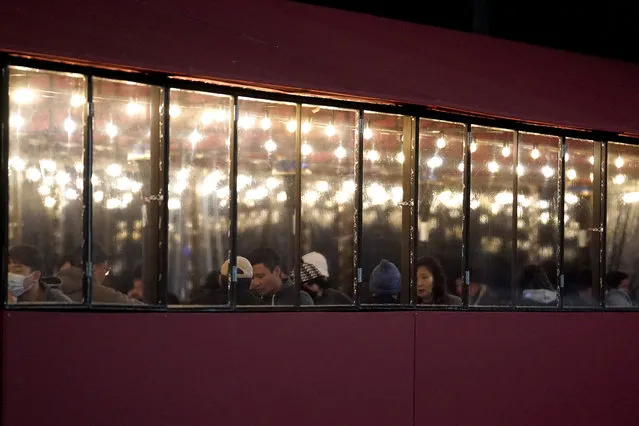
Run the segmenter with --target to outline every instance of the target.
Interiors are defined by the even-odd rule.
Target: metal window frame
[[[563,221],[565,182],[565,141],[567,137],[594,141],[598,148],[595,153],[599,160],[607,156],[607,141],[639,145],[639,139],[610,132],[569,129],[528,123],[514,119],[492,118],[481,115],[406,104],[391,105],[263,91],[259,89],[232,87],[211,83],[173,78],[167,74],[148,72],[132,72],[30,58],[19,55],[2,54],[0,58],[2,69],[0,100],[0,179],[0,201],[5,201],[0,216],[4,230],[2,273],[3,300],[2,309],[18,310],[143,311],[167,310],[168,224],[168,181],[170,130],[170,89],[181,89],[228,95],[233,99],[233,117],[230,148],[229,241],[229,257],[232,274],[229,291],[229,307],[172,307],[170,311],[207,312],[239,310],[236,305],[237,207],[237,143],[238,97],[296,103],[299,112],[302,104],[307,104],[356,110],[359,114],[358,137],[355,149],[355,174],[356,178],[354,252],[354,302],[353,306],[317,307],[309,309],[335,312],[356,310],[367,311],[407,310],[414,306],[414,279],[412,275],[415,255],[418,178],[416,176],[419,159],[419,120],[423,118],[448,121],[465,124],[467,129],[464,144],[462,267],[464,275],[463,306],[464,310],[545,312],[552,311],[599,311],[603,309],[603,279],[605,272],[605,232],[607,180],[607,164],[602,160],[595,181],[597,192],[595,203],[600,228],[598,274],[600,306],[580,309],[563,309]],[[149,306],[95,305],[91,303],[91,281],[86,269],[90,266],[92,213],[91,209],[85,210],[83,218],[83,261],[85,265],[84,288],[85,300],[83,304],[61,305],[6,305],[6,281],[8,245],[8,180],[9,126],[9,66],[21,66],[51,71],[81,73],[87,78],[87,122],[85,130],[85,193],[83,199],[86,208],[92,197],[91,181],[87,176],[92,165],[92,82],[94,77],[135,82],[159,87],[164,93],[164,109],[161,118],[161,186],[163,195],[160,208],[159,263],[158,276],[159,304]],[[560,287],[560,301],[557,308],[544,309],[514,306],[468,307],[468,288],[470,281],[469,233],[472,125],[500,128],[517,132],[524,131],[561,137],[562,151],[560,162],[560,238],[558,250],[558,272]],[[361,306],[360,294],[361,278],[361,256],[364,110],[372,112],[387,113],[403,115],[416,121],[414,143],[409,140],[403,143],[412,145],[412,159],[407,159],[412,169],[410,185],[414,192],[409,197],[414,204],[411,213],[410,242],[411,251],[409,265],[411,295],[407,304],[392,306]],[[249,308],[243,312],[275,312],[299,310],[299,306],[287,307]],[[296,227],[300,222],[300,174],[296,178]],[[298,135],[296,141],[296,159],[301,156],[301,119],[298,119]],[[434,306],[422,310],[459,310],[459,307]],[[301,234],[297,227],[295,246],[299,256]],[[632,312],[636,309],[606,309],[606,311]],[[513,227],[516,227],[516,209],[513,213]],[[296,260],[296,274],[299,274],[299,260]]]

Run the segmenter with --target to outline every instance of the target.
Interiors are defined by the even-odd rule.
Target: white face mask
[[[33,283],[28,287],[30,288],[25,288],[25,280],[27,276],[12,273],[8,273],[8,289],[11,294],[16,297],[20,297],[23,294],[30,289]]]

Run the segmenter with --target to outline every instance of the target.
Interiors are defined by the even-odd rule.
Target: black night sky
[[[591,55],[639,63],[639,5],[631,1],[585,1],[540,0],[536,1],[490,0],[457,0],[417,1],[395,0],[391,1],[339,0],[297,0],[301,2],[354,11],[401,20],[464,31],[482,33],[491,36]]]

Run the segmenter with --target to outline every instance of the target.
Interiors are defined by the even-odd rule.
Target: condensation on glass
[[[512,230],[513,200],[513,145],[515,131],[478,126],[472,126],[471,157],[471,166],[470,235],[469,239],[470,271],[469,306],[506,305],[511,304],[511,289],[513,257],[512,252],[512,240],[514,236]]]
[[[223,276],[221,270],[229,251],[229,152],[232,116],[232,98],[228,96],[172,89],[170,93],[170,138],[168,221],[168,291],[170,295],[169,304],[178,302],[199,305],[228,305],[228,268]]]
[[[456,305],[461,303],[461,284],[458,289],[455,282],[461,277],[463,181],[463,148],[466,137],[466,126],[461,123],[424,119],[420,119],[419,128],[419,167],[416,174],[418,179],[417,230],[416,263],[415,267],[417,290],[417,302],[424,304],[447,304]]]
[[[401,269],[402,265],[402,214],[404,167],[410,167],[410,159],[406,159],[403,147],[403,141],[410,142],[410,118],[398,115],[377,113],[366,111],[364,115],[363,146],[363,186],[361,263],[363,283],[360,299],[363,303],[386,304],[399,303],[402,290],[407,293],[408,289],[402,289]]]
[[[150,304],[157,301],[158,218],[159,210],[161,145],[160,136],[162,105],[162,90],[157,87],[123,81],[94,78],[93,172],[91,180],[93,185],[93,303],[133,303],[139,300]]]
[[[608,142],[607,189],[606,272],[606,307],[615,308],[627,308],[637,304],[637,275],[639,271],[639,250],[638,246],[639,234],[637,227],[639,220],[639,146]]]
[[[79,247],[82,241],[83,147],[86,107],[86,80],[82,75],[44,71],[20,67],[9,67],[9,168],[8,172],[9,212],[9,265],[10,281],[8,303],[41,302],[71,303],[83,301],[81,273],[77,281],[68,280],[63,284],[52,277],[57,273],[64,255]],[[28,277],[20,283],[24,276]]]
[[[590,306],[596,301],[598,292],[595,275],[598,268],[598,243],[599,235],[595,230],[600,226],[595,224],[596,218],[594,214],[595,180],[595,143],[587,140],[566,138],[565,172],[564,217],[564,271],[565,277],[564,306]]]
[[[354,174],[354,148],[357,140],[358,122],[358,111],[309,105],[302,105],[302,143],[301,147],[302,163],[301,190],[302,194],[301,215],[301,241],[302,261],[311,265],[305,276],[309,279],[301,284],[314,300],[315,304],[327,305],[346,304],[352,303],[353,290],[354,212],[355,179]],[[280,179],[272,177],[266,180],[267,187],[277,188],[282,184]],[[287,124],[287,130],[293,132],[297,123],[292,118]],[[286,201],[286,192],[279,191],[276,199],[282,203]]]
[[[557,283],[557,267],[559,239],[560,137],[523,132],[519,132],[519,136],[517,169],[517,252],[515,262],[515,303],[526,306],[556,306],[558,302]],[[504,153],[509,152],[504,147]]]
[[[252,274],[255,279],[244,285],[238,280],[238,304],[283,305],[295,305],[297,297],[290,275],[294,268],[296,254],[294,233],[296,200],[295,186],[296,172],[296,135],[297,125],[293,126],[296,110],[296,104],[265,101],[240,97],[238,124],[237,227],[237,254],[254,262]],[[254,250],[267,248],[274,252],[277,261],[273,263],[264,259],[265,253],[253,257]]]

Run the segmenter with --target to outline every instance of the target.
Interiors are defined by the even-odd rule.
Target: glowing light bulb
[[[507,145],[503,147],[501,152],[503,157],[509,157],[511,154],[511,150],[510,146]]]
[[[325,192],[329,190],[329,186],[328,182],[324,181],[318,181],[316,184],[316,189],[320,192]]]
[[[83,164],[81,162],[77,162],[74,164],[74,168],[77,173],[82,173],[84,168]]]
[[[336,130],[334,126],[335,125],[329,124],[325,129],[325,134],[329,137],[331,137],[335,135],[336,134]]]
[[[274,177],[268,177],[266,181],[266,187],[269,189],[274,189],[280,186],[281,185],[281,181],[278,179]]]
[[[44,159],[39,161],[39,162],[41,169],[48,171],[53,172],[55,171],[57,167],[56,163],[52,160],[48,159]]]
[[[592,173],[590,173],[589,176],[590,181],[593,182],[594,180],[594,174]]]
[[[540,156],[540,151],[536,148],[534,148],[531,152],[531,158],[536,159],[538,159]]]
[[[517,175],[519,176],[523,176],[525,174],[525,170],[524,166],[520,165],[518,165],[516,169]]]
[[[106,208],[110,210],[119,208],[121,206],[121,202],[119,199],[115,198],[111,198],[107,200],[106,204]]]
[[[312,154],[313,150],[312,146],[306,142],[301,146],[301,152],[303,156],[307,156],[311,154]]]
[[[38,189],[38,193],[43,196],[46,196],[50,194],[51,193],[51,189],[49,186],[42,184]]]
[[[579,197],[573,193],[566,193],[565,196],[565,202],[570,205],[573,205],[579,202]]]
[[[442,149],[446,147],[447,143],[445,136],[441,136],[437,139],[436,144],[437,148]]]
[[[76,182],[75,182],[77,190],[78,189],[83,189],[84,185],[83,179],[81,178],[76,178]]]
[[[134,193],[136,193],[140,191],[143,185],[142,184],[142,183],[136,181],[132,181],[131,184],[131,191]]]
[[[105,128],[106,135],[107,134],[110,138],[114,138],[118,133],[118,129],[116,125],[112,122],[108,122]]]
[[[64,122],[64,130],[69,134],[73,133],[75,131],[76,127],[76,123],[69,117],[68,116]]]
[[[26,88],[22,88],[14,91],[11,96],[11,100],[19,104],[27,104],[32,102],[35,98],[35,93],[30,89]]]
[[[277,194],[276,198],[278,202],[285,202],[287,199],[287,194],[285,191],[281,191]]]
[[[618,169],[619,168],[623,167],[624,163],[624,161],[622,157],[620,156],[619,155],[615,161],[615,165]]]
[[[72,107],[76,108],[85,104],[86,102],[86,98],[81,94],[77,94],[77,93],[72,95],[70,99],[70,103]]]
[[[78,199],[78,193],[75,189],[71,188],[69,188],[64,191],[64,197],[68,200],[74,200]]]
[[[335,200],[339,205],[343,204],[347,202],[349,198],[349,196],[346,192],[342,191],[338,191],[335,195]]]
[[[226,121],[228,118],[228,113],[222,108],[218,108],[214,113],[214,120],[219,123],[222,122]]]
[[[463,172],[465,167],[464,168],[464,163],[462,162],[460,162],[457,167],[457,168],[459,172]]]
[[[17,114],[13,114],[15,115],[10,116],[9,123],[10,127],[14,128],[19,129],[24,125],[25,121],[23,117]]]
[[[255,118],[251,116],[247,115],[245,115],[239,119],[238,122],[239,127],[246,130],[251,128],[254,126],[255,122]]]
[[[269,117],[265,116],[261,121],[260,123],[261,127],[263,130],[267,130],[271,128],[272,123]]]
[[[292,119],[287,122],[286,127],[287,131],[291,133],[295,132],[297,128],[297,121]]]
[[[30,167],[26,172],[26,178],[31,182],[36,182],[41,179],[41,174],[39,170],[38,169],[34,167]]]
[[[588,162],[592,165],[594,165],[594,156],[590,156],[588,161],[590,161]]]
[[[307,121],[302,124],[302,133],[305,134],[309,133],[312,127],[312,126],[310,121]]]
[[[356,185],[354,181],[352,180],[346,180],[342,185],[343,191],[345,191],[347,193],[354,193],[356,189]]]
[[[127,104],[125,109],[127,114],[131,116],[137,115],[142,113],[144,111],[144,107],[140,103],[133,101],[132,101]]]
[[[619,185],[623,184],[625,181],[626,180],[625,175],[621,174],[616,174],[618,175],[614,176],[613,181],[614,184]]]
[[[470,145],[470,149],[471,153],[477,152],[476,151],[478,147],[477,148],[477,144],[476,142],[472,142]]]
[[[499,164],[495,161],[490,161],[487,166],[490,173],[494,173],[498,172],[500,168]]]
[[[277,144],[271,138],[264,143],[264,148],[267,152],[271,153],[277,149]]]
[[[432,169],[438,168],[439,167],[443,165],[443,160],[440,156],[436,155],[427,160],[427,165]]]
[[[545,178],[549,178],[553,176],[554,172],[554,169],[551,167],[546,165],[541,168],[541,171]]]
[[[340,159],[340,160],[345,158],[347,154],[347,152],[345,148],[341,146],[339,146],[334,150],[334,154],[336,158]]]
[[[373,137],[373,133],[372,129],[371,129],[367,126],[364,130],[364,131],[363,135],[364,139],[369,140]]]
[[[59,170],[55,176],[55,180],[56,184],[60,186],[64,186],[68,184],[71,180],[71,178],[69,174],[62,170]]]
[[[44,200],[44,206],[47,208],[53,208],[56,204],[57,203],[56,199],[50,196],[47,196]]]
[[[380,158],[381,157],[379,152],[373,149],[372,150],[368,150],[365,154],[365,158],[369,161],[373,162],[377,162]]]
[[[122,168],[119,164],[113,163],[111,163],[105,170],[108,175],[112,177],[116,177],[120,176],[122,172]]]
[[[199,133],[197,129],[194,129],[189,136],[189,141],[194,148],[203,138],[203,136]]]
[[[570,180],[572,180],[576,179],[577,175],[575,169],[568,169],[566,173],[566,177]]]
[[[172,118],[176,118],[180,116],[181,114],[181,108],[177,105],[171,105],[169,109],[169,116]]]
[[[26,165],[25,161],[19,157],[15,156],[16,157],[12,157],[9,161],[9,166],[12,168],[17,171],[22,171],[25,169]]]
[[[405,160],[405,157],[403,152],[401,152],[397,154],[395,158],[398,163],[403,164]]]

